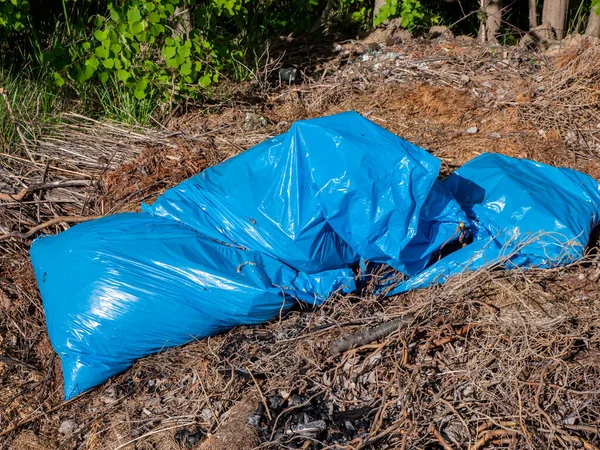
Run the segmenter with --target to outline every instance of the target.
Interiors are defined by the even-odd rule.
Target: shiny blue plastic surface
[[[274,318],[297,300],[320,305],[334,290],[349,292],[356,288],[354,270],[361,261],[389,265],[408,277],[394,292],[435,284],[462,271],[500,263],[527,266],[542,266],[570,261],[580,256],[591,230],[598,222],[599,193],[598,182],[580,173],[496,155],[484,155],[468,163],[445,180],[438,180],[440,161],[422,149],[399,138],[357,114],[347,113],[294,123],[287,133],[266,141],[229,160],[208,169],[169,190],[140,213],[124,213],[77,225],[55,236],[36,239],[30,253],[42,296],[51,343],[62,359],[66,398],[76,395],[127,369],[136,359],[199,338],[213,335],[242,324],[255,324]],[[457,228],[462,221],[473,235],[473,243],[437,261],[439,250],[458,237]]]
[[[399,285],[392,294],[443,282],[452,276],[468,270],[474,270],[485,267],[500,266],[507,268],[520,267],[528,268],[533,267],[545,268],[570,263],[582,257],[592,230],[600,224],[600,185],[596,180],[582,173],[566,168],[558,168],[523,159],[516,159],[497,154],[483,154],[458,169],[442,183],[456,199],[469,218],[469,224],[473,237],[473,242],[433,264],[416,276]]]

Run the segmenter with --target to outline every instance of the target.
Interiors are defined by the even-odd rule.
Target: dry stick
[[[472,448],[472,450],[478,450],[484,446],[490,441],[497,438],[503,438],[510,437],[512,440],[518,431],[514,430],[509,431],[501,429],[486,431],[483,435],[475,444]]]
[[[335,356],[336,356],[356,346],[362,346],[384,337],[396,331],[400,328],[404,328],[413,320],[414,316],[410,314],[401,318],[393,320],[355,334],[346,335],[335,340],[330,347],[330,353]]]
[[[454,450],[454,449],[446,440],[441,434],[435,427],[432,423],[429,429],[430,431],[438,441],[442,447],[446,450]]]
[[[58,188],[88,186],[91,184],[89,180],[72,180],[70,181],[59,181],[36,184],[23,189],[17,194],[0,193],[0,200],[20,202],[24,200],[28,195],[38,191]]]
[[[97,219],[103,216],[59,216],[34,227],[23,233],[19,232],[12,232],[4,235],[0,235],[0,241],[7,240],[11,238],[28,239],[36,233],[42,230],[51,226],[56,225],[60,223],[78,223],[96,219]]]

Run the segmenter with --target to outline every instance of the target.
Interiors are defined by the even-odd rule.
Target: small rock
[[[479,131],[477,127],[475,126],[468,128],[466,131],[467,134],[475,134]]]
[[[466,83],[470,82],[470,77],[464,74],[460,75],[460,81],[464,83]]]
[[[496,139],[500,139],[501,137],[500,133],[494,132],[490,134],[490,137]]]
[[[256,427],[258,428],[263,417],[259,414],[252,414],[247,416],[246,423],[251,426]]]
[[[212,410],[209,408],[204,408],[201,412],[200,416],[204,419],[207,420],[208,420],[212,419],[213,415]]]
[[[261,116],[262,115],[252,112],[247,112],[244,124],[244,128],[247,130],[254,130],[263,127],[267,125],[267,121],[265,117]]]
[[[77,426],[75,422],[71,420],[66,420],[61,423],[59,430],[58,430],[60,434],[65,435],[71,434],[76,430]]]
[[[291,83],[296,81],[298,74],[298,70],[295,68],[290,68],[283,68],[279,69],[279,76],[281,79],[283,81]]]

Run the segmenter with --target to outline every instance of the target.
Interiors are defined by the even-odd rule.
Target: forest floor
[[[278,448],[327,449],[400,448],[405,449],[600,448],[600,262],[592,241],[585,260],[561,269],[518,271],[482,271],[466,274],[441,286],[381,299],[367,292],[359,296],[334,296],[318,309],[298,307],[285,316],[261,326],[246,327],[142,359],[126,372],[68,402],[63,401],[60,365],[47,336],[41,302],[28,256],[28,239],[0,239],[0,449],[223,449]],[[134,210],[184,179],[287,129],[296,120],[352,110],[426,149],[443,161],[443,176],[483,152],[495,152],[573,168],[600,179],[600,45],[587,39],[571,39],[544,50],[480,46],[470,39],[442,35],[434,38],[408,39],[397,45],[376,45],[369,41],[327,44],[327,51],[301,44],[255,77],[256,95],[231,95],[233,100],[180,113],[162,129],[142,129],[66,114],[34,143],[24,140],[21,148],[1,155],[0,192],[15,194],[25,188],[24,198],[0,202],[0,233],[23,232],[53,217],[101,215]],[[403,330],[337,356],[330,352],[330,343],[338,337],[409,315],[411,319]],[[273,81],[281,67],[296,63],[300,80],[292,84]],[[68,227],[61,222],[45,231],[57,232]]]

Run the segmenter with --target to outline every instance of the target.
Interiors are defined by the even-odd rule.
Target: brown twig
[[[92,183],[88,180],[71,180],[67,181],[58,181],[46,183],[39,183],[23,189],[15,194],[11,194],[0,192],[0,200],[9,201],[21,202],[29,195],[39,191],[60,188],[73,187],[88,186]]]
[[[28,239],[38,232],[48,227],[62,223],[78,223],[96,219],[97,219],[103,216],[61,216],[54,218],[47,221],[30,229],[26,232],[12,232],[4,235],[0,235],[0,241],[7,240],[13,238],[24,239]]]
[[[340,354],[354,347],[363,346],[387,336],[401,328],[405,327],[413,321],[414,316],[409,314],[401,318],[386,322],[358,333],[346,335],[335,340],[330,347],[330,353],[335,356]]]
[[[435,427],[432,423],[429,428],[430,431],[445,450],[454,450],[453,446],[449,444],[446,440],[441,434]]]

